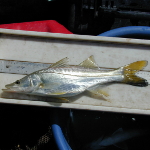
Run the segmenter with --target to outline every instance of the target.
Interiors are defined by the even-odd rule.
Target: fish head
[[[33,83],[33,79],[31,78],[29,77],[31,76],[27,76],[19,80],[16,80],[15,82],[5,85],[6,89],[3,89],[4,92],[9,92],[24,93],[28,93],[33,91],[35,87],[34,87]]]

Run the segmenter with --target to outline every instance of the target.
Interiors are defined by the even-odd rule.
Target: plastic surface
[[[116,37],[140,37],[138,36],[142,37],[140,36],[144,37],[143,36],[147,38],[148,37],[150,37],[150,27],[142,26],[130,26],[126,27],[123,27],[111,30],[103,33],[97,36],[101,36]]]
[[[57,146],[59,150],[71,150],[71,149],[66,140],[62,132],[61,127],[57,124],[52,124],[51,128],[52,128],[53,135],[55,139]]]
[[[73,33],[68,30],[62,25],[56,21],[54,20],[43,20],[45,21],[40,21],[26,22],[20,23],[4,24],[0,25],[0,28],[10,29],[19,30],[34,31],[42,32],[46,32],[59,33],[71,34]]]
[[[56,143],[59,150],[71,150],[71,149],[67,141],[66,140],[62,130],[62,126],[64,125],[64,122],[67,122],[68,116],[69,111],[68,110],[60,109],[55,108],[57,109],[52,109],[51,118],[51,122],[52,120],[51,124],[52,132]]]
[[[93,55],[99,67],[108,68],[117,68],[133,62],[139,60],[150,60],[149,56],[150,54],[150,44],[149,40],[126,39],[122,38],[103,37],[93,36],[73,35],[48,33],[44,32],[36,32],[15,30],[8,30],[0,29],[1,34],[0,43],[0,59],[7,60],[24,61],[46,63],[54,63],[59,60],[68,56],[69,60],[69,64],[73,65],[77,65],[87,58],[91,55]],[[149,94],[150,86],[143,88],[129,85],[121,84],[113,84],[106,87],[105,90],[109,95],[109,101],[106,101],[90,97],[87,95],[83,95],[79,98],[68,103],[58,102],[52,98],[46,97],[32,96],[14,93],[10,94],[4,93],[0,90],[1,95],[0,100],[1,103],[7,103],[25,105],[43,106],[50,107],[70,108],[83,109],[105,111],[123,112],[130,113],[150,114],[150,107],[149,103],[150,92]],[[0,88],[1,89],[5,88],[5,85],[20,79],[24,75],[16,74],[1,73],[0,76],[1,81]],[[143,70],[149,72],[150,70],[150,64]]]
[[[145,35],[149,34],[150,36],[150,28],[146,27],[147,28],[143,27],[137,27],[139,28],[131,27],[124,27],[126,28],[121,28],[108,31],[99,35],[100,36],[112,36],[114,37],[119,36],[132,35],[132,34],[137,35],[135,34],[142,35],[140,34]],[[56,142],[58,147],[59,147],[59,150],[70,150],[68,146],[68,144],[64,136],[63,135],[61,128],[62,127],[57,124],[52,124],[52,129],[54,136]],[[55,114],[56,118],[58,116],[57,111]],[[141,31],[142,29],[143,31],[143,32]],[[147,32],[148,29],[148,34]],[[133,30],[134,29],[136,30]]]

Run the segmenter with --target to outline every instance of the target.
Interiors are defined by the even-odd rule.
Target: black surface
[[[18,105],[10,105],[0,104],[0,149],[3,150],[11,149],[14,150],[28,150],[29,148],[32,150],[37,150],[42,149],[46,150],[50,149],[57,150],[57,148],[52,135],[50,126],[51,124],[51,119],[50,117],[51,113],[51,109],[39,107],[22,106]]]

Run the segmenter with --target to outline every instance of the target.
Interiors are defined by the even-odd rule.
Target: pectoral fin
[[[48,95],[53,97],[53,96],[58,99],[68,102],[69,100],[67,98],[61,97],[56,97],[58,96],[66,94],[66,92],[58,92],[54,93],[45,93]]]
[[[65,92],[56,92],[52,93],[47,93],[47,95],[55,96],[59,95],[63,95],[67,93]]]
[[[70,101],[66,98],[59,97],[61,98],[58,97],[56,98],[64,101],[68,102]]]

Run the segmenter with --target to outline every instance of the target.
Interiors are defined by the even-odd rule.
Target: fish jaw
[[[6,89],[1,89],[5,92],[17,92],[22,91],[21,87],[18,86],[13,83],[5,85]]]

